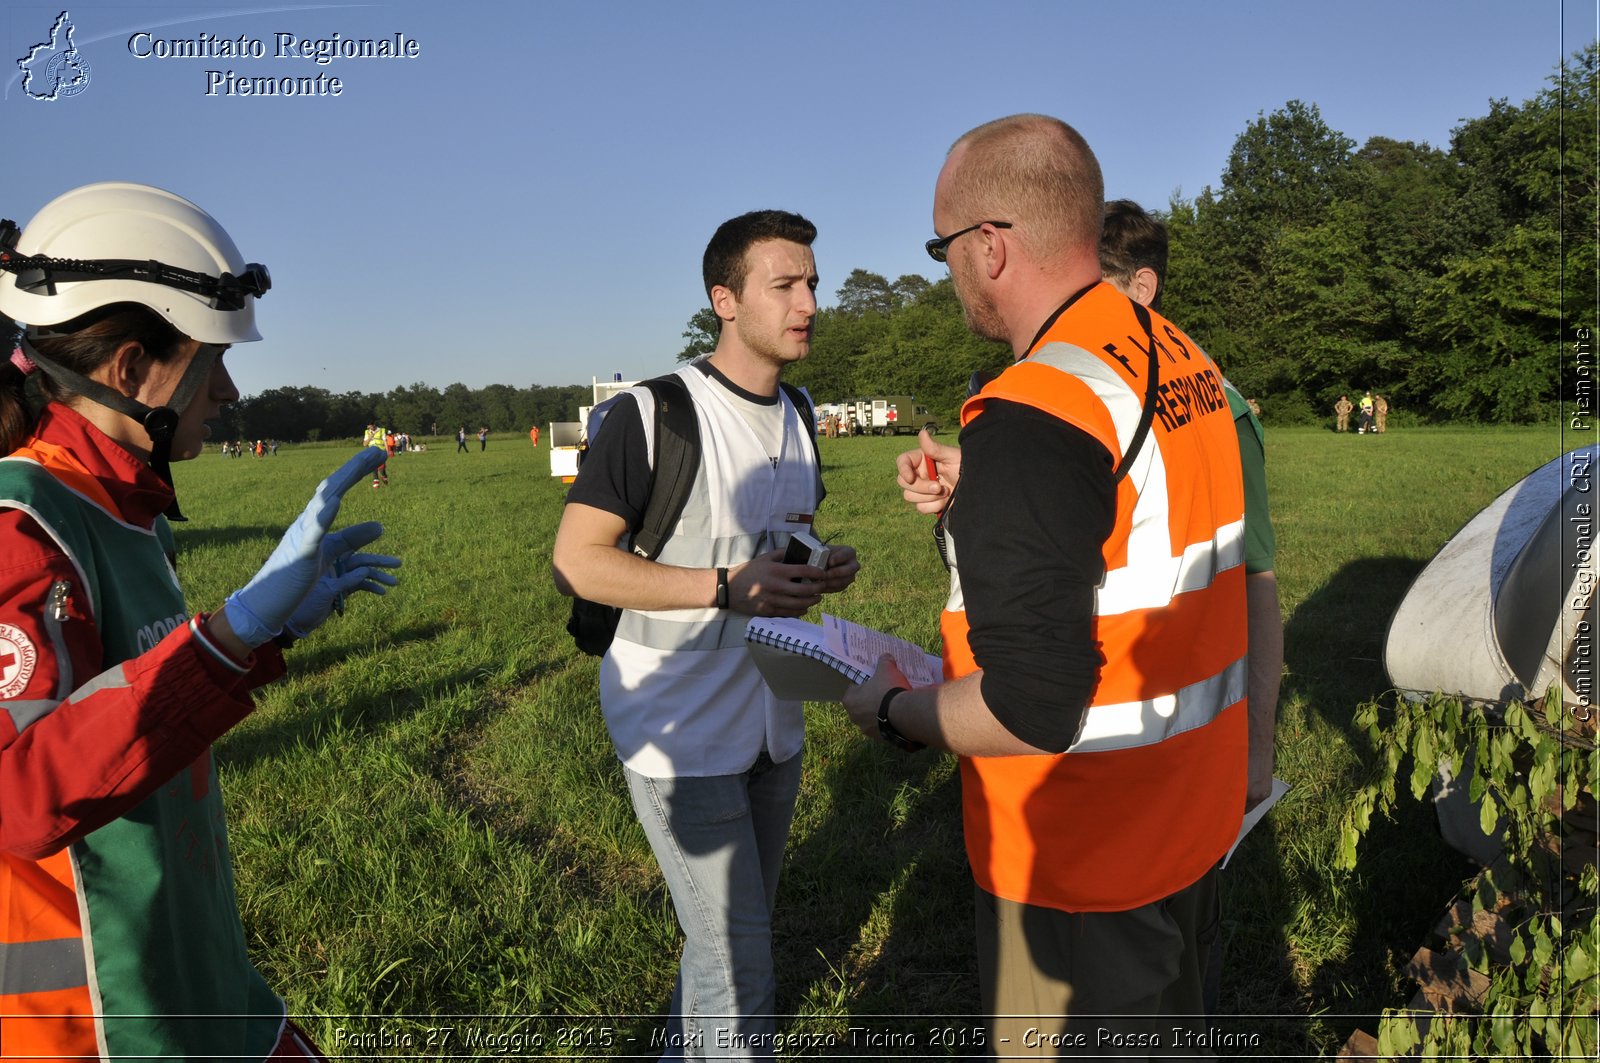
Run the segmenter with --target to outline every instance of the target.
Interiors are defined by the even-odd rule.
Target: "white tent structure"
[[[1540,698],[1555,685],[1568,705],[1593,705],[1595,653],[1593,604],[1597,573],[1593,533],[1600,514],[1596,444],[1589,443],[1541,466],[1498,497],[1452,537],[1414,581],[1390,623],[1383,659],[1392,684],[1407,697],[1422,698],[1439,691],[1476,702],[1499,703]]]

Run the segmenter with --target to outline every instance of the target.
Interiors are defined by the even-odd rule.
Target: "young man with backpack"
[[[595,433],[588,456],[570,493],[554,547],[552,572],[563,593],[623,609],[601,667],[601,705],[639,816],[667,881],[686,940],[669,1012],[668,1055],[697,1058],[710,1049],[731,1058],[771,1058],[775,1040],[775,980],[771,952],[771,912],[800,777],[803,719],[800,703],[774,698],[744,648],[743,632],[749,616],[800,616],[853,581],[859,568],[853,548],[834,544],[826,570],[782,563],[790,533],[811,530],[822,492],[810,404],[779,383],[780,370],[808,354],[816,309],[815,226],[796,214],[764,210],[736,217],[719,227],[704,255],[704,280],[722,327],[715,352],[672,373],[673,390],[631,388]],[[618,548],[644,527],[652,498],[682,466],[656,434],[669,412],[656,406],[686,399],[692,407],[698,444],[682,511],[662,542]]]

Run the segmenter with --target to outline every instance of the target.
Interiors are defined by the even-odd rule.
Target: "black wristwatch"
[[[877,715],[879,733],[882,738],[906,752],[915,752],[925,748],[925,744],[910,740],[895,728],[889,718],[889,708],[892,701],[898,695],[906,692],[910,688],[896,687],[887,691],[880,702]]]

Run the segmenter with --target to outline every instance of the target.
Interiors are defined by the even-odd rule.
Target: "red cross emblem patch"
[[[25,689],[34,672],[37,662],[37,650],[25,632],[14,626],[0,623],[0,700],[16,697]]]

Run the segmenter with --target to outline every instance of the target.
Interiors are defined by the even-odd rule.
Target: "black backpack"
[[[652,471],[650,498],[640,524],[631,536],[631,552],[648,560],[655,560],[680,518],[700,465],[701,447],[698,423],[688,389],[675,373],[641,382],[655,398],[655,459]],[[567,628],[578,648],[586,654],[603,657],[613,640],[622,609],[574,597]],[[802,416],[802,425],[809,427],[814,454],[817,448],[811,403],[800,389],[785,382],[780,384]]]

